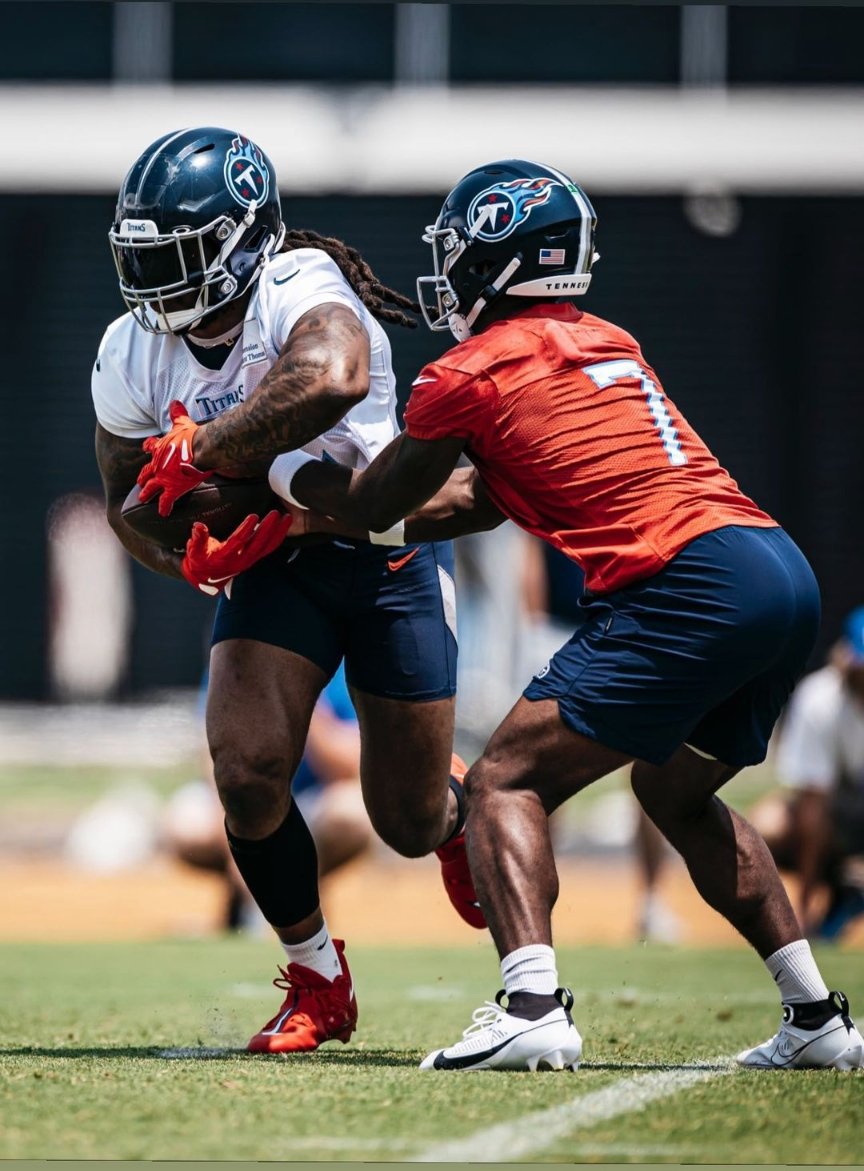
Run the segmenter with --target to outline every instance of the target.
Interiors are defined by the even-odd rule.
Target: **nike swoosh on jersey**
[[[419,385],[423,383],[428,383],[435,382],[437,379],[430,377],[419,377],[410,384],[413,386]]]
[[[420,547],[418,546],[400,558],[394,560],[389,558],[387,562],[388,568],[391,572],[396,572],[402,568],[420,551]]]
[[[294,277],[299,274],[299,270],[294,270],[293,272],[284,277],[280,278],[274,278],[274,284],[278,285],[282,285],[290,281]]]

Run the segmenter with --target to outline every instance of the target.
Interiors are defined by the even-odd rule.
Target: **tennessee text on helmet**
[[[435,225],[427,226],[423,239],[433,247],[434,275],[417,278],[417,291],[425,321],[431,330],[450,329],[458,341],[468,337],[480,317],[501,295],[553,299],[584,294],[590,285],[592,265],[598,257],[594,249],[595,212],[585,193],[564,174],[550,167],[523,160],[507,160],[486,165],[466,175],[448,195]]]
[[[273,166],[257,145],[235,131],[206,127],[177,131],[153,143],[132,166],[121,188],[115,220],[108,234],[120,281],[120,291],[131,313],[145,330],[155,333],[181,333],[246,291],[258,277],[265,262],[280,247],[285,233]]]

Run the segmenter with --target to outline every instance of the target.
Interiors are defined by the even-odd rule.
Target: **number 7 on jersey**
[[[621,359],[598,363],[582,367],[582,371],[602,390],[617,381],[638,379],[646,396],[647,404],[668,459],[673,466],[687,465],[687,457],[682,449],[676,429],[667,409],[664,396],[652,378],[634,360]]]

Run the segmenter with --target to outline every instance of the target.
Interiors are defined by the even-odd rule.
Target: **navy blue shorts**
[[[434,543],[393,548],[360,541],[339,540],[278,551],[232,581],[230,597],[220,596],[211,643],[232,639],[252,639],[287,649],[312,661],[331,678],[344,657],[347,680],[352,687],[376,696],[404,700],[429,701],[452,696],[456,689],[456,650],[452,544]]]
[[[563,722],[573,730],[633,757],[659,766],[684,742],[729,765],[741,767],[764,760],[771,731],[798,677],[803,673],[816,638],[820,614],[819,591],[813,572],[800,550],[782,529],[731,526],[703,535],[686,546],[659,574],[608,595],[585,595],[580,603],[586,620],[523,692],[528,700],[556,699]]]

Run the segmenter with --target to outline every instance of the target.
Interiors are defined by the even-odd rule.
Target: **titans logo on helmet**
[[[467,216],[469,228],[475,238],[485,241],[495,242],[506,238],[517,226],[525,221],[533,208],[546,203],[550,197],[552,187],[561,185],[556,181],[546,177],[533,179],[523,178],[495,184],[480,192],[470,204]]]
[[[225,181],[229,190],[239,203],[248,207],[254,199],[259,206],[266,200],[269,189],[269,172],[259,148],[243,136],[237,136],[232,141],[231,146],[227,152],[224,168]]]

